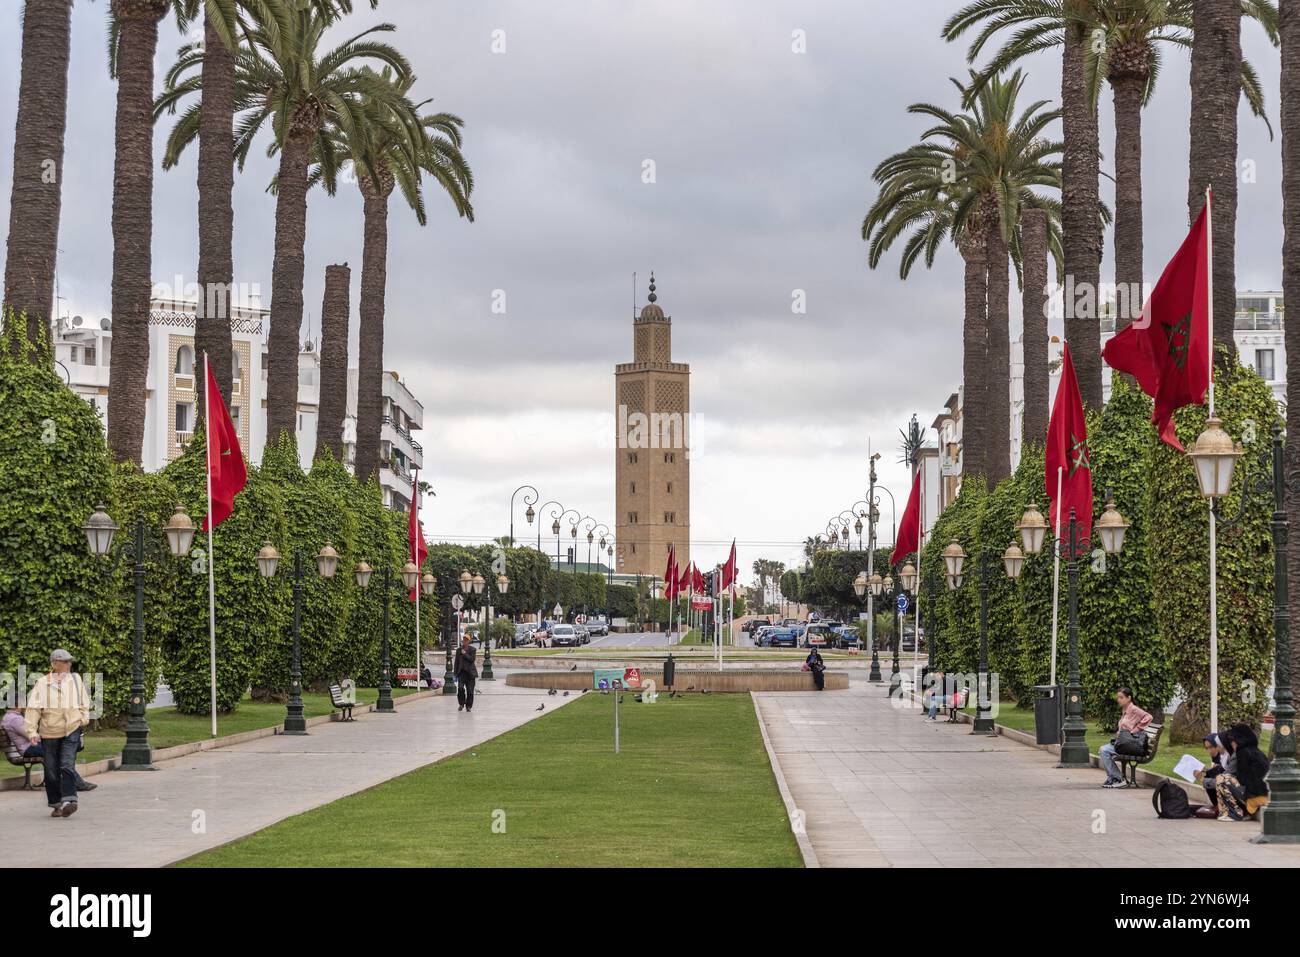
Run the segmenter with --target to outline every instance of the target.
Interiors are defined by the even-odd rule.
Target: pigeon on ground
[[[584,688],[581,693],[585,695],[589,689]]]
[[[708,695],[712,693],[710,689],[704,688],[701,693],[705,695]]]
[[[634,701],[638,703],[643,703],[643,697],[641,694],[638,694],[634,697]]]
[[[544,704],[539,704],[538,708],[534,710],[539,712],[544,710]]]
[[[573,664],[569,670],[572,671],[576,671],[578,668],[577,663]]]
[[[568,697],[570,694],[569,690],[562,693],[564,697]]]
[[[686,691],[691,691],[695,690],[695,686],[692,684],[687,687]]]
[[[548,696],[553,696],[557,694],[557,689],[552,688],[547,691]]]

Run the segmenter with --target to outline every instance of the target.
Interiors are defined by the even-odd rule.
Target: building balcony
[[[400,427],[391,416],[384,416],[382,420],[383,438],[391,442],[396,441],[399,447],[405,444],[407,457],[417,461],[417,464],[422,463],[423,450],[421,445],[413,439],[410,432]]]
[[[423,420],[423,406],[410,391],[394,372],[386,372],[383,378],[382,395],[395,407],[401,411],[405,419],[413,428],[418,429],[422,428]]]
[[[1283,327],[1283,314],[1275,312],[1270,313],[1258,312],[1238,312],[1235,316],[1234,327],[1235,331],[1281,331]]]

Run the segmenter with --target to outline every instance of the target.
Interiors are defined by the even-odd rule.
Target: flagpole
[[[1209,499],[1209,566],[1210,588],[1209,603],[1210,625],[1210,722],[1209,729],[1212,733],[1218,731],[1218,653],[1217,630],[1217,519],[1214,499]],[[1209,419],[1215,417],[1215,391],[1213,370],[1214,342],[1213,314],[1214,310],[1213,275],[1212,188],[1207,186],[1205,193],[1206,214],[1207,282],[1207,358]]]
[[[206,349],[204,353],[205,427],[205,463],[207,507],[208,543],[209,625],[210,653],[210,693],[211,735],[214,739],[218,734],[217,713],[215,615],[214,534],[212,503],[211,432],[211,397],[208,392],[209,372],[209,358]]]
[[[422,528],[419,517],[419,499],[418,468],[413,474],[413,497],[416,520],[415,524],[417,540],[414,544],[414,554],[411,559],[417,564],[417,576],[415,592],[415,609],[416,613],[415,630],[415,667],[416,677],[414,685],[414,694],[419,692],[420,673],[422,669],[421,653],[421,639],[420,600],[422,589],[422,581],[419,573],[420,567],[418,562],[422,535]]]
[[[918,701],[919,683],[919,647],[921,635],[920,622],[921,566],[921,552],[925,533],[924,522],[925,479],[923,462],[917,449],[917,464],[919,477],[918,520],[915,593],[916,597],[914,647],[912,681],[912,699],[914,703]]]
[[[1055,505],[1056,518],[1053,545],[1054,564],[1053,583],[1050,677],[1049,685],[1056,686],[1057,658],[1057,643],[1059,614],[1060,556],[1061,515],[1062,511],[1061,502],[1063,475],[1063,468],[1058,466],[1058,478]]]

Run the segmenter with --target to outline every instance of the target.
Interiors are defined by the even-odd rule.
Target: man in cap
[[[50,657],[51,670],[39,679],[28,694],[25,715],[28,736],[33,744],[44,745],[44,785],[52,817],[68,817],[76,811],[78,802],[75,771],[76,755],[81,745],[83,732],[89,720],[89,699],[82,677],[71,672],[73,657],[66,649],[53,650]]]

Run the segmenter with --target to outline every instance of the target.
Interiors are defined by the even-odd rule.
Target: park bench
[[[958,720],[958,714],[968,706],[969,689],[964,689],[945,694],[945,700],[949,723],[956,723]]]
[[[43,765],[43,759],[38,757],[27,757],[22,754],[4,729],[0,727],[0,734],[3,738],[6,759],[11,765],[23,767],[25,776],[24,783],[24,789],[31,790],[35,789],[31,781],[31,767]]]
[[[342,721],[355,721],[352,712],[355,704],[344,700],[343,692],[341,686],[338,682],[332,682],[328,687],[332,705],[336,709],[340,711]]]
[[[1163,731],[1163,724],[1150,723],[1145,730],[1145,738],[1146,748],[1144,754],[1140,756],[1122,755],[1116,753],[1115,760],[1120,766],[1126,780],[1131,787],[1142,787],[1138,783],[1136,777],[1137,768],[1150,762],[1156,757]]]

